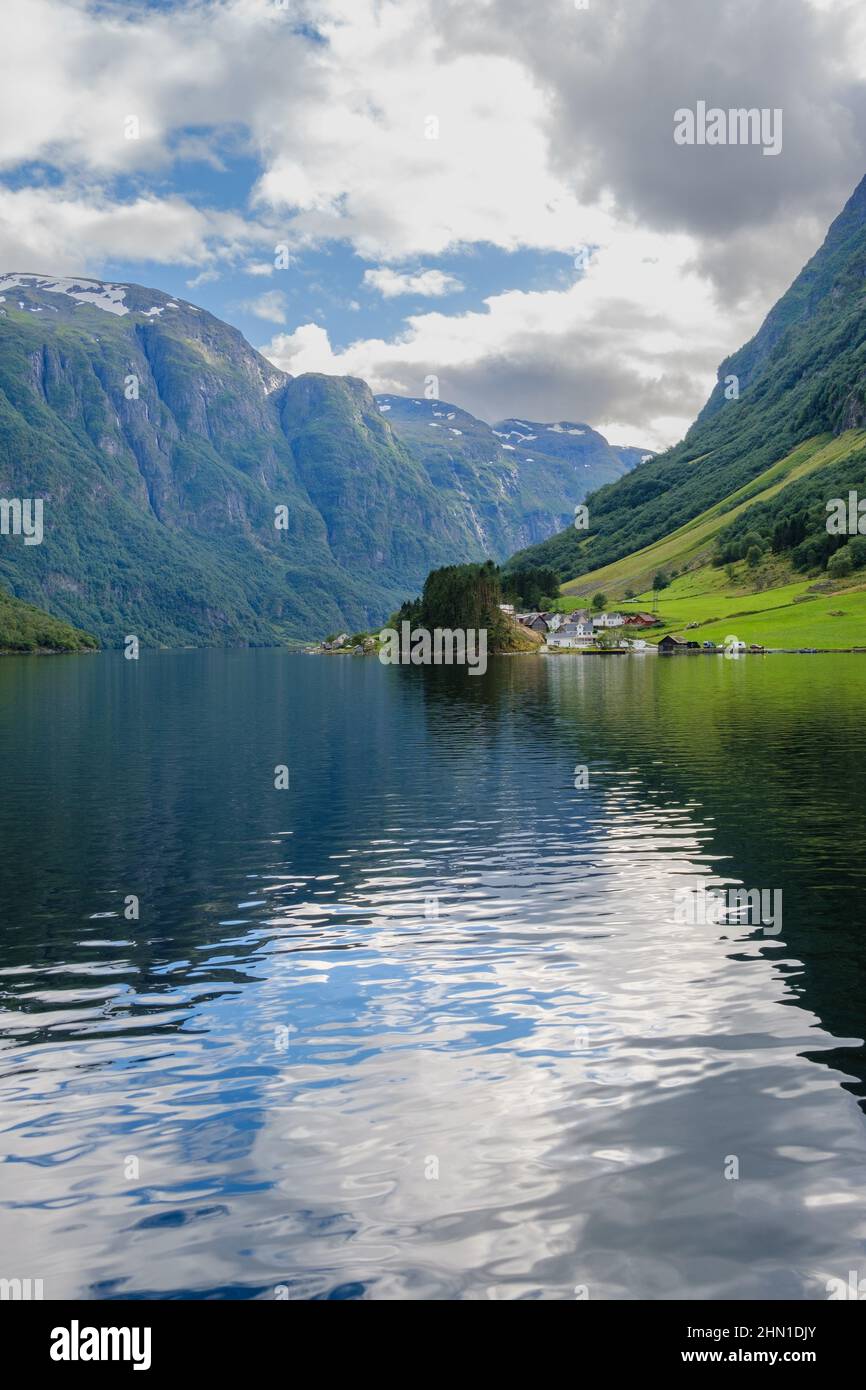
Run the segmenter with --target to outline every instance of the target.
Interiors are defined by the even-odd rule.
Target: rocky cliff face
[[[44,499],[45,530],[42,544],[27,546],[15,535],[0,536],[0,579],[13,593],[93,630],[111,644],[133,631],[148,643],[269,642],[377,622],[422,582],[432,565],[479,555],[479,541],[465,509],[443,507],[430,480],[389,428],[363,382],[327,377],[290,378],[273,367],[233,329],[195,306],[138,286],[28,275],[0,276],[0,497]]]
[[[510,418],[491,426],[456,406],[436,400],[382,395],[376,400],[395,432],[423,465],[441,497],[448,497],[457,508],[468,506],[478,542],[496,559],[503,559],[518,548],[546,538],[571,522],[575,506],[591,491],[624,475],[652,451],[614,447],[589,425],[571,422],[541,423]]]

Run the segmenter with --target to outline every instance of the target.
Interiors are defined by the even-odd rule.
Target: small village
[[[608,654],[642,651],[672,654],[683,652],[717,653],[726,649],[709,640],[701,642],[667,635],[657,642],[649,641],[641,633],[661,625],[660,619],[651,613],[643,611],[625,613],[616,611],[592,613],[588,610],[575,610],[567,614],[556,611],[516,612],[514,605],[502,604],[500,609],[518,624],[544,637],[544,651],[553,654],[575,650],[589,653]],[[727,644],[727,651],[764,653],[765,647],[733,640]]]
[[[663,624],[657,616],[645,611],[629,612],[610,611],[593,613],[588,610],[518,612],[513,604],[503,603],[498,607],[514,623],[543,639],[537,649],[541,655],[554,655],[569,652],[600,655],[642,652],[664,654],[693,653],[764,654],[768,648],[730,638],[723,646],[708,640],[701,642],[668,634],[657,641],[648,640],[644,633]],[[366,655],[377,654],[380,644],[375,633],[359,633],[354,636],[341,632],[308,648],[309,652]]]
[[[502,604],[501,609],[516,622],[543,637],[545,648],[552,652],[576,650],[622,651],[647,649],[647,640],[639,635],[644,629],[656,626],[658,621],[652,614],[640,612],[636,613],[602,612],[592,614],[587,610],[576,610],[567,614],[555,611],[517,613],[513,605]]]

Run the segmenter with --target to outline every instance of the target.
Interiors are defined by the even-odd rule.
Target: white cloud
[[[0,86],[0,170],[44,160],[61,178],[0,191],[0,257],[7,268],[97,273],[105,260],[180,265],[195,271],[189,284],[202,284],[233,266],[264,279],[278,241],[297,253],[340,237],[374,268],[364,282],[387,299],[406,292],[438,299],[452,291],[443,272],[399,270],[452,249],[574,252],[586,244],[603,248],[586,282],[570,290],[497,294],[480,312],[414,315],[393,343],[370,337],[335,355],[307,326],[275,337],[272,352],[326,360],[393,389],[421,390],[425,369],[452,383],[451,396],[484,414],[518,409],[555,418],[579,415],[651,444],[680,432],[695,412],[716,361],[741,343],[816,246],[828,218],[863,172],[866,19],[855,0],[643,0],[603,0],[583,13],[566,1],[546,7],[543,24],[518,0],[298,0],[284,9],[263,0],[190,0],[163,8],[82,0],[5,0],[4,19],[16,45]],[[672,111],[700,96],[720,105],[784,105],[785,148],[778,160],[752,159],[753,150],[678,150],[672,139]],[[210,211],[165,190],[181,159],[207,163],[217,179],[238,152],[258,162],[250,207]],[[266,295],[256,300],[270,322],[285,324],[285,309]],[[135,115],[139,139],[126,139],[128,117]]]
[[[284,11],[256,0],[228,0],[218,6],[191,3],[164,10],[94,11],[81,0],[7,0],[6,20],[21,42],[11,76],[0,88],[0,167],[42,159],[91,178],[164,173],[177,153],[203,156],[206,139],[217,163],[233,144],[257,156],[263,168],[253,194],[256,214],[280,219],[293,241],[303,245],[335,237],[348,239],[365,259],[387,264],[482,241],[511,250],[527,245],[568,250],[585,241],[584,212],[560,175],[553,172],[544,126],[548,101],[527,65],[502,54],[462,56],[437,42],[434,10],[423,0],[313,0],[305,16],[320,28],[328,43],[312,44],[298,33],[299,3]],[[139,139],[124,138],[127,116],[138,118]],[[434,140],[429,118],[439,123]]]
[[[263,169],[254,192],[256,208],[280,215],[300,243],[345,236],[366,259],[391,264],[469,244],[571,250],[586,241],[585,216],[602,198],[651,220],[653,226],[725,234],[789,214],[795,198],[823,218],[859,174],[863,151],[862,78],[866,24],[854,0],[835,0],[832,7],[791,0],[731,0],[608,0],[581,13],[566,3],[552,7],[543,25],[526,23],[522,0],[436,0],[290,0],[286,10],[260,0],[186,1],[161,10],[121,4],[97,8],[82,0],[6,0],[4,17],[17,45],[0,87],[0,168],[40,159],[94,177],[164,173],[178,157],[202,159],[218,170],[235,147],[257,157]],[[747,94],[785,108],[785,155],[773,161],[676,149],[672,139],[672,110],[713,82],[720,105],[740,104]],[[325,42],[310,42],[298,20],[317,28]],[[139,122],[139,139],[124,138],[129,115]]]
[[[518,399],[521,413],[531,418],[585,420],[614,437],[631,437],[650,447],[661,447],[682,435],[709,392],[717,365],[731,344],[747,337],[761,313],[757,305],[720,311],[708,281],[694,268],[695,241],[688,237],[665,237],[637,229],[624,230],[609,222],[606,232],[599,223],[594,230],[599,247],[584,276],[567,289],[538,292],[511,291],[487,298],[483,310],[450,315],[437,311],[410,316],[405,331],[391,341],[364,338],[335,353],[324,327],[307,323],[291,333],[279,334],[261,349],[275,364],[294,374],[312,370],[359,376],[368,381],[375,391],[420,394],[427,374],[439,377],[441,396],[491,420],[511,414]]]
[[[252,300],[245,301],[242,307],[255,316],[261,319],[279,324],[286,323],[286,313],[285,296],[282,291],[274,290],[263,293]]]
[[[464,284],[456,277],[436,269],[429,269],[418,272],[402,272],[386,267],[366,270],[363,278],[364,284],[378,291],[385,299],[409,294],[424,297],[440,297],[464,290]]]
[[[218,258],[230,258],[256,242],[269,243],[274,235],[234,212],[199,210],[179,196],[142,195],[127,203],[117,202],[100,190],[59,190],[45,186],[13,190],[0,186],[0,265],[10,269],[83,272],[110,259],[200,267],[207,271]]]
[[[220,272],[214,269],[202,271],[192,278],[186,281],[187,287],[192,288],[197,288],[201,285],[214,282],[219,281],[220,277]]]
[[[307,239],[346,237],[366,259],[395,262],[422,255],[438,255],[458,245],[485,242],[511,251],[525,245],[569,250],[583,240],[582,211],[564,181],[552,173],[542,126],[546,102],[527,71],[508,57],[474,58],[438,54],[422,21],[422,5],[383,6],[379,22],[366,28],[357,22],[333,33],[328,80],[331,94],[327,111],[313,106],[302,112],[293,130],[274,145],[255,193],[255,204],[276,214],[291,211],[296,232]],[[413,53],[412,62],[395,62],[396,51]]]
[[[207,159],[218,169],[232,136],[251,124],[275,139],[281,122],[313,96],[315,60],[310,61],[310,45],[297,31],[297,14],[257,0],[230,0],[217,6],[191,0],[162,11],[131,3],[97,7],[85,0],[4,0],[4,23],[15,36],[15,62],[7,62],[0,91],[0,167],[38,158],[97,173],[127,173],[166,166],[175,155]],[[129,138],[128,117],[138,121],[138,138]],[[210,126],[221,130],[217,142],[209,138]]]

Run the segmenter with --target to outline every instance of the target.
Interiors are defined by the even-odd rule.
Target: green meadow
[[[771,647],[816,647],[836,650],[866,645],[866,570],[844,579],[796,575],[785,558],[768,554],[751,570],[744,561],[723,569],[708,563],[716,536],[734,521],[744,519],[750,507],[767,501],[795,481],[833,465],[864,444],[864,431],[848,431],[836,438],[825,434],[809,439],[750,482],[670,534],[643,549],[563,584],[558,607],[564,611],[587,607],[596,592],[604,593],[607,606],[624,611],[655,610],[662,626],[646,630],[647,640],[655,642],[668,633],[696,640],[720,642],[728,636]],[[655,596],[652,590],[653,577],[660,571],[672,576],[670,585]]]
[[[646,640],[654,642],[669,633],[701,641],[708,640],[720,643],[730,634],[744,641],[774,647],[813,647],[840,649],[866,645],[866,575],[847,581],[848,587],[825,583],[817,591],[814,580],[803,579],[753,593],[728,580],[724,572],[708,565],[679,576],[658,595],[657,615],[662,626],[645,631]],[[630,602],[615,601],[619,611],[653,611],[655,597],[650,589]],[[586,600],[567,595],[556,605],[566,612],[585,605]]]

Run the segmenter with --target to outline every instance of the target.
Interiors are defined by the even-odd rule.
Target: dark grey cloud
[[[492,0],[487,4],[467,6],[460,0],[444,0],[431,11],[439,35],[451,54],[457,49],[513,56],[529,69],[549,104],[548,136],[552,166],[584,203],[612,195],[621,212],[655,230],[692,233],[706,243],[706,265],[723,291],[746,292],[762,274],[760,250],[753,270],[723,248],[726,237],[748,246],[747,232],[756,230],[767,240],[780,237],[792,217],[799,223],[801,247],[831,220],[866,171],[866,84],[850,72],[857,7],[843,3],[820,12],[804,0],[589,0],[588,10],[578,10],[570,0],[539,8],[518,0]],[[767,157],[755,146],[678,146],[673,141],[674,111],[702,101],[723,109],[753,107],[783,110],[783,149],[777,157]],[[809,218],[814,230],[807,239],[801,233]]]
[[[866,16],[861,3],[800,0],[589,0],[585,11],[570,0],[426,0],[429,49],[444,69],[463,56],[507,58],[531,78],[543,100],[547,164],[585,214],[564,208],[577,243],[608,222],[615,232],[599,249],[604,295],[578,303],[568,320],[551,299],[550,322],[522,332],[520,321],[503,314],[501,335],[478,333],[479,352],[455,353],[471,366],[431,360],[422,367],[415,339],[406,352],[397,338],[373,354],[368,374],[396,389],[417,395],[427,373],[439,375],[442,395],[488,420],[507,415],[627,422],[640,439],[644,420],[669,439],[701,409],[719,361],[746,341],[822,240],[828,226],[866,171]],[[679,145],[674,140],[675,112],[701,103],[724,110],[754,108],[782,112],[782,149],[772,158],[755,145]],[[527,194],[525,180],[505,174],[504,220]],[[616,240],[639,247],[647,232],[646,272],[622,254]],[[665,293],[644,292],[659,263]],[[479,109],[492,99],[479,78],[477,94]],[[503,110],[503,139],[519,139]],[[449,338],[429,330],[430,351]],[[671,247],[658,248],[657,236],[681,238]],[[460,205],[453,208],[452,226],[461,227]],[[614,213],[610,219],[593,217],[598,208]],[[426,328],[418,334],[427,355]]]
[[[605,421],[692,417],[704,403],[706,374],[716,369],[712,352],[701,353],[685,343],[667,355],[657,377],[651,380],[618,352],[616,329],[556,335],[529,334],[510,341],[507,351],[490,353],[475,363],[450,365],[432,361],[408,366],[404,361],[383,359],[376,365],[380,377],[389,381],[391,389],[410,396],[421,394],[427,373],[438,376],[440,399],[458,404],[489,423],[514,415],[546,421],[567,419],[586,422],[596,427]],[[659,447],[662,443],[647,426],[644,439],[639,426],[629,427],[636,443]]]

